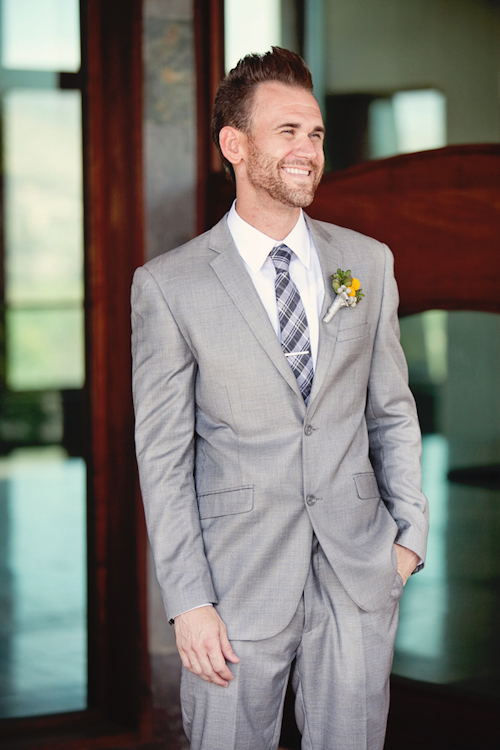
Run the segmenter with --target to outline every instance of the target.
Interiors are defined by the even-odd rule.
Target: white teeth
[[[299,169],[300,168],[285,167],[284,169],[287,173],[301,175],[307,175],[309,174],[309,170]]]

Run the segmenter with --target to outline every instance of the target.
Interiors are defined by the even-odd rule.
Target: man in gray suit
[[[301,209],[310,204],[323,171],[323,123],[308,70],[299,56],[276,47],[270,53],[245,57],[221,83],[214,106],[213,129],[226,168],[235,179],[237,199],[230,212],[214,228],[182,247],[154,259],[136,272],[133,288],[133,350],[138,462],[149,533],[168,618],[173,621],[183,666],[181,692],[184,725],[193,750],[275,750],[278,745],[284,696],[292,661],[297,721],[306,750],[382,750],[388,707],[388,686],[400,594],[408,576],[424,563],[428,512],[420,484],[420,435],[397,323],[398,296],[388,247],[352,231],[309,219]],[[351,271],[362,286],[363,298],[354,280],[343,294],[349,303],[331,317],[326,314],[337,296],[330,279],[338,270]]]

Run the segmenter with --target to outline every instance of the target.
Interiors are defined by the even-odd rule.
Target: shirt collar
[[[299,259],[308,270],[310,268],[311,258],[310,237],[302,209],[297,223],[285,239],[279,242],[261,232],[241,218],[236,210],[236,201],[234,201],[227,217],[227,224],[238,251],[241,256],[252,272],[256,274],[261,270],[272,249],[280,244],[286,244]]]

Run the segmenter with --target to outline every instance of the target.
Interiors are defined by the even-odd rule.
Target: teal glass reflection
[[[2,600],[7,608],[3,610],[0,657],[0,717],[16,717],[82,709],[86,703],[86,623],[85,464],[81,458],[71,458],[60,448],[20,449],[0,460],[0,510],[2,527],[7,543],[0,561],[0,576],[2,580]]]
[[[401,601],[400,620],[393,670],[395,674],[487,695],[500,696],[500,620],[498,616],[500,605],[500,544],[500,388],[500,316],[486,313],[431,311],[401,320],[402,341],[409,365],[410,383],[416,399],[423,435],[422,469],[424,490],[429,500],[431,521],[428,556],[424,570],[409,580]]]

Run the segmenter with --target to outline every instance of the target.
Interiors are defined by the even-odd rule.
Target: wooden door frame
[[[212,186],[217,186],[223,178],[222,165],[218,151],[211,137],[211,119],[213,103],[218,85],[224,74],[224,0],[194,0],[195,61],[196,69],[197,141],[197,191],[196,230],[199,235],[211,226],[210,222],[214,213],[214,200],[217,200],[217,190],[213,191]]]
[[[0,721],[0,743],[3,748],[66,750],[137,745],[150,737],[151,711],[146,613],[146,535],[138,486],[133,439],[133,414],[131,391],[130,326],[129,297],[133,272],[144,260],[142,129],[143,113],[142,0],[82,0],[82,71],[84,172],[87,382],[86,387],[88,494],[88,582],[89,674],[88,709],[80,712]]]

